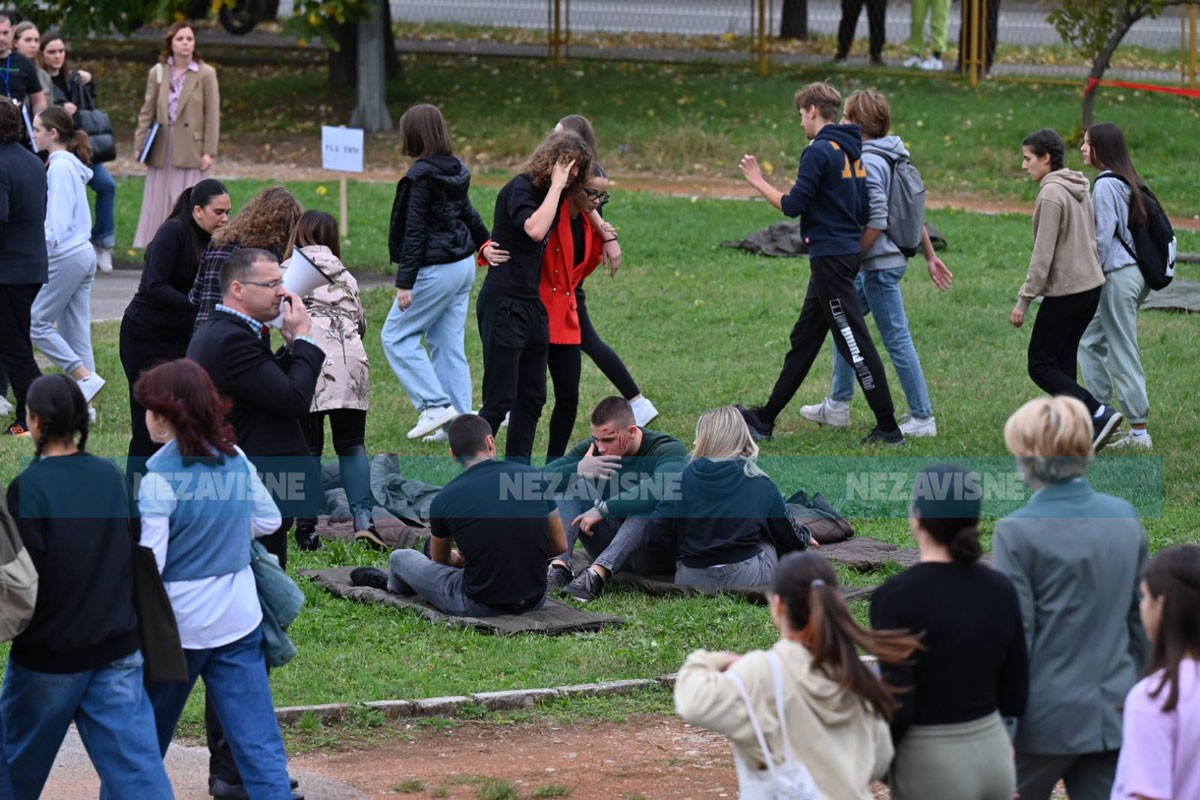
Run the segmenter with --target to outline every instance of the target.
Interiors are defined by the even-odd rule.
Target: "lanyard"
[[[5,95],[11,98],[10,76],[11,66],[11,51],[6,58],[4,74]]]

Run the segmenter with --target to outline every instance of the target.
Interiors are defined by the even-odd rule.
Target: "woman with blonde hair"
[[[650,539],[677,552],[675,583],[710,589],[765,586],[773,581],[777,560],[789,552],[806,550],[811,541],[807,531],[794,523],[778,487],[756,463],[759,451],[742,416],[733,405],[705,412],[698,420],[692,459],[683,471],[679,491],[664,496],[650,519]]]
[[[1018,792],[1022,800],[1046,800],[1061,778],[1071,798],[1109,798],[1122,739],[1121,701],[1135,684],[1148,647],[1139,612],[1139,572],[1148,555],[1148,543],[1134,507],[1124,500],[1096,492],[1084,476],[1094,452],[1092,418],[1084,404],[1071,396],[1040,397],[1023,405],[1005,423],[1004,440],[1024,480],[1034,493],[1026,505],[997,523],[993,540],[995,568],[1009,578],[1017,592],[1029,655],[1029,689],[1026,710],[1019,720],[1015,742]]]
[[[203,256],[188,298],[197,311],[194,329],[198,328],[209,316],[221,299],[220,282],[221,267],[233,253],[242,248],[257,248],[269,251],[281,261],[291,235],[303,212],[302,206],[286,188],[277,185],[261,189],[244,208],[222,228],[215,232]]]
[[[769,611],[781,638],[768,650],[739,654],[699,650],[689,655],[679,673],[674,692],[676,712],[686,722],[727,736],[733,744],[742,798],[837,798],[841,800],[872,800],[871,782],[884,776],[894,754],[887,723],[898,704],[893,692],[859,656],[859,650],[876,656],[884,663],[903,662],[919,646],[916,638],[899,631],[868,631],[858,626],[838,592],[836,572],[825,558],[814,552],[792,553],[780,561],[772,587]]]
[[[184,189],[207,177],[216,157],[220,130],[220,100],[216,70],[201,59],[196,47],[195,31],[190,22],[180,20],[167,28],[159,62],[149,70],[143,103],[138,115],[134,144],[134,157],[140,157],[152,130],[157,130],[144,159],[147,170],[141,213],[134,241],[134,247],[146,247],[168,216],[175,200]]]

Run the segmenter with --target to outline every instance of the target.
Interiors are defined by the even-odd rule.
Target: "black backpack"
[[[1128,224],[1133,246],[1117,236],[1121,245],[1136,262],[1148,286],[1153,290],[1161,290],[1170,284],[1174,278],[1177,248],[1177,243],[1171,223],[1157,198],[1146,186],[1142,184],[1141,189],[1147,219],[1140,225]],[[1109,173],[1096,179],[1113,178],[1129,184],[1123,177]]]

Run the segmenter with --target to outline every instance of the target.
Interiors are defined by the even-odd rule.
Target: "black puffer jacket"
[[[389,236],[390,257],[397,270],[396,287],[411,290],[421,267],[452,263],[472,254],[488,240],[489,232],[468,198],[470,174],[464,163],[454,156],[430,156],[417,159],[398,185],[392,212]]]

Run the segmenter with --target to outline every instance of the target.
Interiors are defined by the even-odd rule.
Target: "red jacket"
[[[603,253],[603,242],[589,220],[584,220],[584,259],[579,265],[575,265],[575,252],[570,213],[571,207],[569,199],[563,199],[557,223],[552,230],[543,256],[540,283],[540,296],[548,311],[551,345],[581,345],[581,334],[575,290],[600,263]]]

